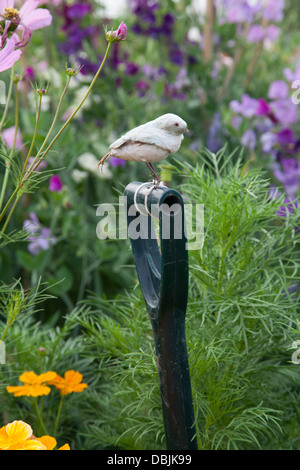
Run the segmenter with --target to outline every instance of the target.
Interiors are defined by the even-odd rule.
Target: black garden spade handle
[[[168,450],[197,450],[197,443],[186,342],[185,333],[185,320],[188,292],[188,256],[184,226],[184,205],[180,193],[161,185],[155,188],[153,183],[132,182],[126,188],[124,194],[126,207],[128,230],[139,280],[154,333],[160,389],[161,393],[166,440]],[[152,218],[159,218],[160,245],[159,249]]]

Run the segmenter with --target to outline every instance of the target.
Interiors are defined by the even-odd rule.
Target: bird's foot
[[[103,157],[102,158],[98,163],[97,166],[97,170],[99,170],[100,165],[102,170],[103,167],[102,166],[107,158],[110,156],[110,152],[108,153]]]
[[[157,189],[159,186],[163,184],[159,178],[156,179],[156,178],[152,179],[151,179],[148,181],[154,185],[154,188],[152,189]]]

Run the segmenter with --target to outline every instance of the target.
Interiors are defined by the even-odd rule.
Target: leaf
[[[33,255],[27,252],[20,250],[18,250],[16,254],[17,256],[18,261],[22,267],[29,271],[35,271],[33,270],[41,271],[45,268],[49,261],[50,253],[48,250],[42,251],[36,255]]]
[[[49,292],[54,295],[59,296],[66,293],[71,287],[73,283],[73,275],[67,267],[63,266],[62,267],[58,269],[56,275],[51,278],[48,280],[49,286]]]

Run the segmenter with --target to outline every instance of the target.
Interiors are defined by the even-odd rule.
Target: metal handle
[[[185,318],[188,295],[188,252],[186,248],[184,204],[180,193],[172,189],[162,186],[155,187],[150,183],[131,182],[126,188],[124,194],[126,202],[126,207],[128,230],[139,280],[154,334],[156,352],[167,448],[169,450],[197,450],[197,444],[189,369],[185,333]],[[155,234],[153,221],[155,217],[159,219],[160,249]],[[140,230],[138,236],[136,232],[137,222]]]

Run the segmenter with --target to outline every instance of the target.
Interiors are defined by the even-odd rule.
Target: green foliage
[[[269,198],[267,182],[262,172],[234,162],[222,152],[217,155],[207,154],[204,162],[195,168],[186,166],[184,172],[176,165],[178,175],[185,178],[181,190],[194,203],[205,203],[205,238],[201,251],[189,251],[190,259],[191,286],[187,314],[186,331],[199,449],[256,449],[297,448],[300,436],[296,428],[299,372],[298,365],[291,363],[291,348],[297,329],[297,313],[300,294],[289,292],[292,285],[298,282],[299,273],[297,267],[299,235],[295,228],[299,215],[298,211],[288,219],[275,215],[282,203]],[[80,325],[85,345],[84,356],[93,357],[103,384],[100,395],[90,389],[81,407],[86,427],[83,433],[87,440],[88,448],[165,449],[164,432],[154,346],[151,327],[139,289],[109,301],[92,295],[87,303],[88,308],[70,317],[71,325]]]

